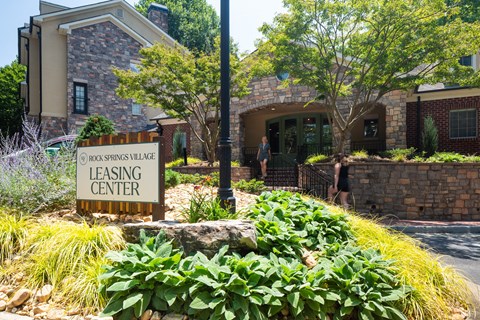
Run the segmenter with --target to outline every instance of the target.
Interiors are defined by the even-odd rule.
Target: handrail
[[[300,177],[299,182],[299,187],[305,191],[305,192],[317,197],[319,197],[323,199],[327,199],[328,195],[328,189],[333,183],[332,179],[325,171],[321,170],[310,164],[299,166],[299,173]]]

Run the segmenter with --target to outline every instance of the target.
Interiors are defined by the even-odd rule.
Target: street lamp
[[[229,0],[221,0],[221,8],[220,12],[221,26],[221,46],[220,48],[221,58],[221,130],[219,144],[220,178],[218,193],[221,202],[224,207],[229,207],[234,212],[236,208],[236,202],[231,185],[231,152],[230,125],[230,50],[229,10]]]

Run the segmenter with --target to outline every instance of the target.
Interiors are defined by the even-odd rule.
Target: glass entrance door
[[[325,153],[325,147],[331,146],[331,134],[330,125],[325,115],[320,113],[316,114],[303,114],[289,115],[273,119],[267,121],[266,127],[272,153],[281,154],[291,160],[296,160],[302,162],[306,156],[315,153]]]

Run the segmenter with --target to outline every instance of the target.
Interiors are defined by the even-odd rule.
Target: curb
[[[409,234],[414,233],[454,233],[458,234],[463,233],[476,233],[474,234],[480,233],[480,226],[456,225],[432,226],[416,225],[418,226],[393,225],[395,226],[387,226],[388,228],[405,233]]]

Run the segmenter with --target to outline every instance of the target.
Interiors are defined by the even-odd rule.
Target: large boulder
[[[210,257],[214,255],[222,246],[228,245],[231,252],[246,252],[251,251],[257,248],[256,235],[256,231],[253,221],[239,220],[222,220],[220,221],[212,221],[197,223],[182,223],[175,221],[161,221],[125,224],[123,227],[126,240],[132,243],[138,242],[139,238],[140,230],[144,229],[148,236],[156,236],[160,231],[164,231],[167,239],[173,239],[175,245],[182,247],[186,255],[194,254],[195,252],[199,251]]]

